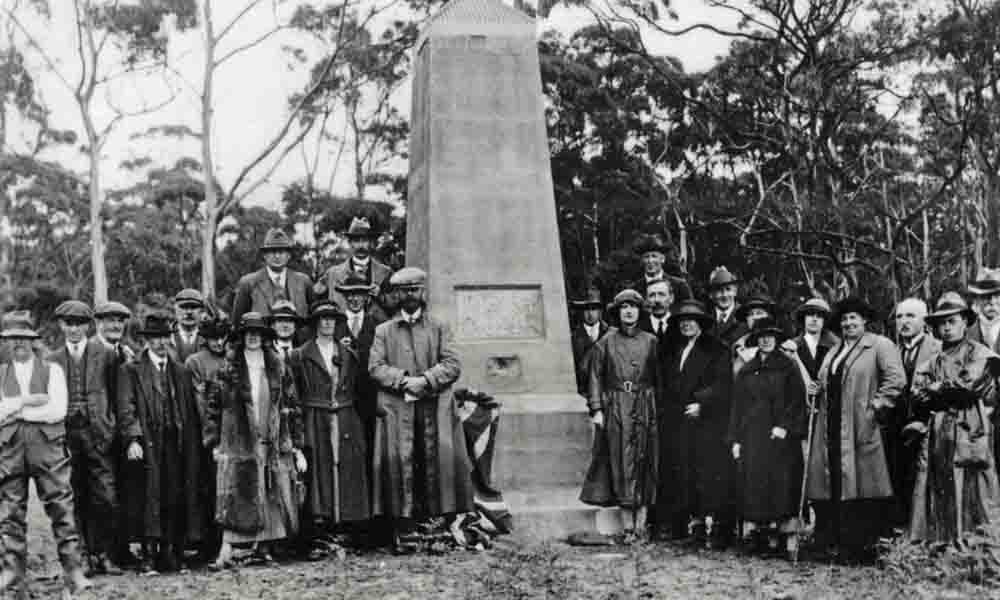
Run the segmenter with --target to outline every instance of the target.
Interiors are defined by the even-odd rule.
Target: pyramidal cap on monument
[[[430,311],[451,325],[463,363],[461,385],[485,391],[503,402],[494,476],[514,514],[516,529],[550,537],[594,525],[594,513],[577,500],[588,462],[592,434],[584,400],[577,395],[550,165],[534,19],[498,0],[451,0],[426,27],[417,46],[414,63],[407,227],[407,261],[427,271]]]

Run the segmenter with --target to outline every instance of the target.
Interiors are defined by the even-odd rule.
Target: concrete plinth
[[[583,400],[576,392],[538,58],[535,20],[497,0],[450,0],[424,31],[415,57],[407,225],[407,263],[427,270],[430,311],[451,325],[463,365],[461,384],[496,395],[504,403],[494,473],[515,516],[515,527],[557,536],[578,527],[593,528],[595,511],[576,500],[588,463],[592,435]]]

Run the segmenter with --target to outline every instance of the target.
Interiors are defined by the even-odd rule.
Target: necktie
[[[662,337],[664,333],[664,329],[663,320],[660,320],[658,324],[657,333],[657,337]]]
[[[353,337],[357,337],[360,329],[360,319],[358,316],[354,316],[351,318],[350,329]]]

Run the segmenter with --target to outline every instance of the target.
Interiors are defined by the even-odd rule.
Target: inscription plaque
[[[467,340],[523,338],[543,338],[545,334],[543,302],[540,286],[455,286],[458,322],[456,334],[458,338]]]

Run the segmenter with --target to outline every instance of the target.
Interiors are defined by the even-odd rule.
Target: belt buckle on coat
[[[622,385],[623,389],[628,393],[631,393],[633,390],[633,382],[631,381],[624,381]]]

